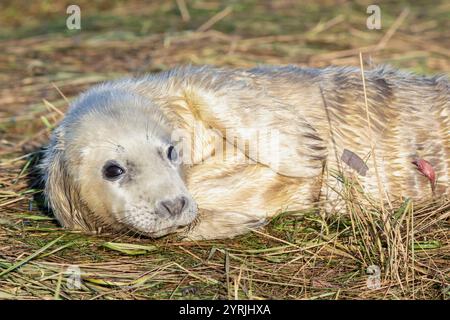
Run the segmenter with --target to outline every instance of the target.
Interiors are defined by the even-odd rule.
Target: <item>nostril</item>
[[[186,208],[187,210],[188,204],[189,203],[187,198],[185,196],[181,196],[180,200],[181,208],[181,212],[183,212]]]
[[[163,201],[162,200],[161,205],[164,209],[164,211],[167,211],[167,213],[172,213],[171,203],[168,201]]]
[[[160,201],[158,204],[157,208],[160,213],[175,215],[181,214],[188,206],[189,202],[187,198],[188,197],[182,196],[172,200],[168,200]]]

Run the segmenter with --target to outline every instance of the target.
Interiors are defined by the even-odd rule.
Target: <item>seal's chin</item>
[[[157,238],[165,236],[169,234],[182,232],[184,230],[189,227],[187,226],[189,225],[184,225],[180,226],[174,226],[158,230],[159,231],[154,232],[150,232],[142,233],[144,235],[148,236],[152,238]]]
[[[174,233],[182,233],[186,231],[192,227],[196,223],[197,219],[197,212],[195,211],[190,217],[186,219],[182,222],[178,222],[166,227],[155,230],[150,230],[131,224],[125,224],[124,227],[133,232],[138,234],[152,238],[158,238]]]

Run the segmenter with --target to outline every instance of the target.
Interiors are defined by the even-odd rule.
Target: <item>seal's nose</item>
[[[162,214],[177,215],[181,214],[188,206],[188,201],[187,197],[183,196],[180,196],[176,198],[171,200],[164,200],[157,203],[157,207],[156,208],[158,213]]]

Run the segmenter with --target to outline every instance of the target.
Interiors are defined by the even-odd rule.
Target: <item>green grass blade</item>
[[[61,235],[61,236],[53,240],[32,254],[18,262],[18,263],[13,264],[12,266],[0,273],[0,277],[2,277],[12,271],[20,267],[33,259],[49,248],[54,244],[64,237],[66,235]]]

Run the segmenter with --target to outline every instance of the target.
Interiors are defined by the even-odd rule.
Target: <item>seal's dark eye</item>
[[[113,180],[116,179],[124,173],[125,171],[123,168],[118,165],[114,163],[108,163],[104,166],[103,171],[104,177],[109,180]]]
[[[178,153],[175,147],[171,145],[167,150],[167,156],[170,161],[175,162],[178,160]]]

